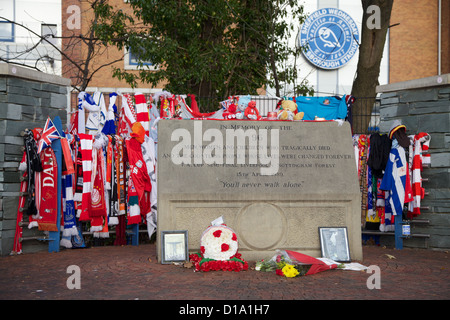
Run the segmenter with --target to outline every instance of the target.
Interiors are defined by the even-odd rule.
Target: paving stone
[[[157,300],[159,305],[165,300],[171,300],[179,303],[167,309],[167,315],[176,314],[182,304],[186,305],[186,300],[215,300],[227,300],[219,303],[233,304],[240,300],[253,300],[271,305],[277,300],[421,300],[448,300],[450,296],[450,264],[448,251],[439,251],[407,248],[399,250],[377,246],[363,246],[363,260],[358,262],[366,266],[376,266],[380,267],[381,289],[368,289],[367,280],[372,273],[352,271],[331,270],[312,275],[291,279],[280,277],[274,273],[258,272],[253,269],[255,262],[249,260],[249,271],[235,272],[214,271],[208,272],[195,272],[191,269],[179,266],[157,264],[155,244],[143,244],[138,246],[120,246],[95,247],[73,250],[67,249],[57,253],[40,252],[0,258],[0,299],[31,300],[73,300],[77,299],[90,300]],[[68,289],[66,283],[69,275],[66,268],[71,265],[80,267],[81,289]]]

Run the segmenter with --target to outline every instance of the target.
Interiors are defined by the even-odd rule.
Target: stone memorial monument
[[[158,163],[157,167],[158,189],[158,257],[161,257],[161,231],[188,230],[188,243],[190,252],[198,252],[201,234],[215,218],[222,216],[226,224],[237,233],[239,241],[239,251],[247,261],[271,257],[276,249],[288,249],[321,258],[318,227],[347,227],[351,260],[362,260],[360,208],[361,198],[350,126],[348,122],[328,121],[317,122],[267,121],[164,120],[158,122]]]

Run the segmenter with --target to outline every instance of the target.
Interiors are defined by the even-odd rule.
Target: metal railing
[[[356,98],[356,100],[352,107],[351,117],[348,120],[352,123],[353,134],[369,134],[379,132],[380,117],[379,112],[380,101],[376,99],[362,97],[364,98]],[[253,95],[250,98],[256,102],[256,106],[261,116],[267,116],[267,113],[276,109],[279,99],[274,97]],[[196,97],[196,99],[200,112],[206,113],[216,111],[220,106],[220,102],[226,100],[227,98],[223,99],[207,97]],[[186,98],[186,102],[190,105],[191,103],[190,98]],[[360,110],[356,110],[357,107]]]
[[[351,123],[353,134],[369,134],[379,132],[380,115],[379,110],[380,101],[373,98],[357,97],[355,102],[352,107],[351,117],[347,120]],[[251,99],[256,102],[256,106],[261,116],[267,116],[268,112],[276,110],[279,99],[275,97],[260,95],[251,95]],[[207,113],[219,110],[221,107],[221,102],[226,101],[228,97],[224,98],[212,97],[195,97],[200,113]],[[72,110],[76,110],[77,98],[75,92],[72,95]],[[106,106],[109,102],[108,93],[104,91]],[[186,103],[190,106],[192,102],[190,97],[185,98]],[[145,93],[147,99],[149,99],[150,93]]]

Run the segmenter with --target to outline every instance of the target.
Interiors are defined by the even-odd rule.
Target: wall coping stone
[[[6,63],[0,63],[0,77],[4,76],[9,77],[13,77],[22,78],[28,80],[40,82],[50,83],[63,86],[71,86],[71,80],[67,78],[62,77],[41,72],[24,67],[14,65]]]
[[[377,93],[381,93],[398,91],[402,90],[419,89],[423,89],[428,87],[445,86],[450,85],[450,74],[444,74],[440,75],[434,76],[424,78],[411,80],[400,82],[383,85],[377,86],[376,91]]]

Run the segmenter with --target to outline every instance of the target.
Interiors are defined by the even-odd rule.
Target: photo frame
[[[184,262],[189,260],[188,245],[188,230],[176,230],[174,231],[161,231],[161,239],[162,253],[161,264],[169,264],[175,262]]]
[[[319,227],[319,236],[320,240],[321,252],[323,258],[327,258],[333,260],[337,262],[351,262],[350,255],[348,238],[347,227]]]

